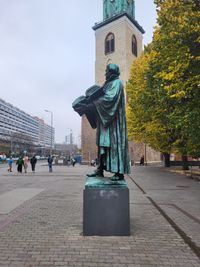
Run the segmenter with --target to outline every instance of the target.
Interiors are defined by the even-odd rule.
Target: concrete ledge
[[[129,188],[114,188],[109,188],[104,189],[100,188],[88,188],[84,189],[83,200],[83,236],[91,236],[95,235],[100,236],[130,236],[130,222],[129,199]]]

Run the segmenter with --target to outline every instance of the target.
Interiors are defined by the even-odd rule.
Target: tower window
[[[106,37],[105,42],[105,54],[108,54],[114,52],[115,48],[115,38],[113,33],[109,33]]]
[[[134,34],[132,37],[132,52],[134,56],[135,54],[136,58],[138,54],[137,51],[137,40]]]

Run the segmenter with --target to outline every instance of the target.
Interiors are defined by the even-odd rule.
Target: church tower
[[[103,21],[94,25],[93,29],[95,30],[96,42],[96,60],[95,64],[96,84],[102,84],[105,78],[104,79],[105,68],[108,63],[114,63],[119,65],[121,73],[120,78],[123,81],[124,87],[129,77],[130,68],[134,59],[142,52],[142,42],[144,30],[142,28],[135,19],[135,5],[134,0],[103,0]]]
[[[142,42],[144,30],[135,19],[135,4],[134,0],[103,0],[103,21],[94,25],[93,30],[95,31],[96,43],[95,79],[96,85],[102,85],[105,80],[105,70],[107,64],[112,63],[119,65],[120,71],[120,78],[125,86],[129,78],[130,68],[133,62],[142,51]],[[82,151],[83,161],[90,161],[96,158],[95,130],[92,130],[86,118],[83,115],[82,122]]]

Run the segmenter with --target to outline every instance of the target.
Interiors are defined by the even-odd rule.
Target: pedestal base
[[[129,200],[129,190],[127,187],[123,187],[119,188],[113,186],[105,188],[84,188],[83,211],[83,235],[86,236],[98,235],[99,236],[130,236],[130,223]]]

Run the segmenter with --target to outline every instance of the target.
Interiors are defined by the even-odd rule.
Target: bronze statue
[[[103,86],[101,87],[95,85],[86,91],[86,95],[80,97],[74,101],[72,107],[81,115],[86,114],[88,120],[92,128],[97,128],[97,132],[96,143],[98,147],[98,160],[99,164],[96,170],[92,173],[87,175],[89,177],[104,177],[103,171],[105,170],[114,174],[111,180],[124,180],[124,174],[130,174],[130,167],[128,151],[128,145],[127,130],[125,112],[125,101],[123,85],[119,77],[120,73],[119,68],[116,64],[108,64],[106,70],[106,80]]]

